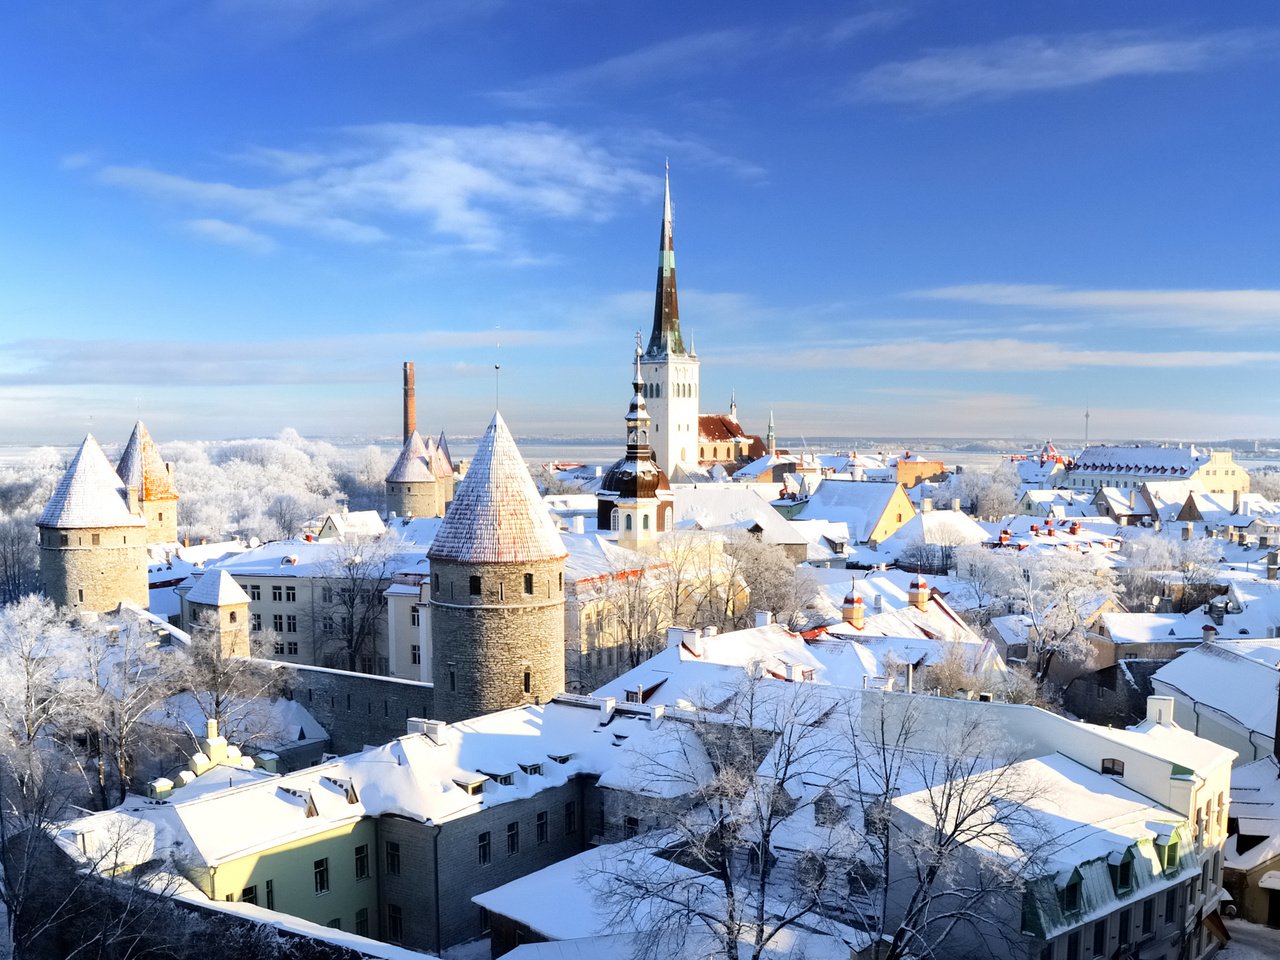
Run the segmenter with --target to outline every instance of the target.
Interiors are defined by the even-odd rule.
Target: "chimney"
[[[951,502],[951,507],[952,511],[957,512],[961,512],[962,508],[960,498],[953,498]]]
[[[1280,550],[1273,549],[1267,554],[1266,561],[1266,578],[1273,581],[1278,579],[1277,578],[1280,573]]]
[[[416,429],[415,371],[413,362],[404,362],[403,367],[403,439],[405,443]]]
[[[576,515],[571,518],[571,531],[576,534],[585,534],[585,518],[581,515]]]
[[[1241,495],[1239,490],[1233,491],[1232,500],[1232,514],[1239,514],[1241,506]]]
[[[878,593],[873,596],[873,610],[877,615],[883,611],[883,600],[881,595]]]
[[[929,585],[923,576],[919,576],[911,582],[908,595],[908,599],[911,605],[923,612],[928,610],[931,591]]]
[[[931,512],[934,507],[934,502],[932,498],[923,498],[921,502],[920,512],[923,513]]]
[[[856,629],[863,629],[865,622],[865,605],[861,597],[852,591],[846,595],[842,608],[842,619]]]
[[[1211,643],[1215,640],[1217,633],[1216,628],[1210,624],[1205,624],[1202,629],[1202,640],[1206,643]]]
[[[616,707],[616,699],[612,697],[598,698],[600,709],[599,725],[603,726],[608,724],[612,718]]]
[[[1174,708],[1175,702],[1172,697],[1151,696],[1147,697],[1147,707],[1146,720],[1167,727],[1174,727]]]
[[[1011,538],[1011,531],[1007,529],[1002,529],[999,534],[998,541],[1001,545],[1005,545],[1009,543]]]
[[[763,610],[759,610],[755,612],[755,627],[764,627],[773,624],[774,620],[774,616],[771,611]]]
[[[126,503],[129,513],[134,516],[141,516],[141,510],[138,487],[130,485],[126,489]]]

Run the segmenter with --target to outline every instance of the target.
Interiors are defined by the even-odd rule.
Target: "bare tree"
[[[1012,551],[1000,549],[991,549],[979,544],[958,546],[955,553],[956,576],[968,583],[973,592],[976,603],[975,612],[979,624],[989,622],[992,616],[1005,612],[1008,597],[1013,589],[1013,578],[1021,575]]]
[[[351,671],[373,672],[376,668],[378,639],[384,635],[387,616],[387,602],[383,594],[394,568],[400,541],[391,533],[374,538],[353,537],[334,544],[330,556],[319,567],[319,602],[315,605],[317,645],[327,653],[331,666],[339,666]]]
[[[754,611],[765,611],[773,614],[776,621],[792,629],[801,629],[810,625],[817,614],[815,605],[821,589],[809,568],[798,566],[780,545],[764,543],[761,538],[746,531],[739,530],[726,537],[724,551],[725,561],[717,583],[709,583],[706,592],[712,623],[723,629],[741,628],[752,625]]]

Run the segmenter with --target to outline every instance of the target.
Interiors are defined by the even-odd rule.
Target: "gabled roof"
[[[115,470],[126,486],[138,488],[140,499],[145,501],[176,500],[179,495],[172,482],[172,477],[144,423],[140,419],[136,424]]]
[[[414,430],[410,435],[394,465],[386,476],[385,481],[391,483],[433,482],[436,478],[431,461],[431,457],[426,444],[418,431]]]
[[[219,606],[235,604],[249,604],[250,598],[225,569],[215,569],[207,572],[199,578],[195,585],[186,596],[188,602],[213,606]]]
[[[145,518],[128,512],[126,486],[111,465],[95,438],[91,434],[86,436],[60,481],[37,522],[37,526],[66,529],[71,528],[145,526]]]
[[[479,444],[467,473],[455,491],[454,497],[429,551],[429,558],[468,563],[516,563],[565,558],[567,552],[552,517],[537,490],[512,436],[500,414],[496,413]]]

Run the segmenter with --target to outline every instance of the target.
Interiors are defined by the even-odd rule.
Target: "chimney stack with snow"
[[[1280,574],[1280,550],[1273,549],[1267,554],[1266,561],[1266,578],[1273,581],[1277,579]]]
[[[412,433],[416,430],[416,403],[414,362],[404,362],[403,367],[403,442],[407,442]]]
[[[1217,633],[1216,629],[1213,625],[1207,624],[1202,627],[1202,641],[1206,643],[1211,643],[1215,640]]]
[[[927,612],[929,605],[931,590],[927,582],[923,576],[918,576],[911,582],[908,594],[908,599],[911,605],[923,612]]]

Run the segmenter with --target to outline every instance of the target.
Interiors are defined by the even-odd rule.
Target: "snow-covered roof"
[[[1164,684],[1199,704],[1235,721],[1247,730],[1271,737],[1276,731],[1277,707],[1277,681],[1280,675],[1275,666],[1218,643],[1205,643],[1183,653],[1157,671],[1151,679],[1158,693]]]
[[[225,569],[219,568],[200,575],[195,584],[186,596],[187,602],[214,606],[221,606],[235,604],[249,604],[250,598]]]
[[[897,484],[874,481],[843,480],[828,478],[820,482],[798,515],[802,519],[823,519],[847,523],[851,538],[857,542],[865,542],[888,507],[891,499],[900,488]]]
[[[757,525],[760,529],[763,542],[771,544],[800,544],[806,542],[806,538],[794,529],[789,521],[772,507],[755,485],[715,484],[710,486],[674,487],[674,519],[677,527],[711,530],[722,528],[749,529]]]
[[[496,413],[479,444],[465,476],[455,491],[453,501],[429,550],[429,558],[467,563],[516,563],[565,558],[567,553],[555,523],[536,488],[512,436],[500,414]]]
[[[128,508],[126,488],[95,438],[90,433],[84,440],[59,482],[37,522],[37,526],[64,529],[84,528],[143,527],[147,524],[143,516],[131,514]]]
[[[404,445],[397,459],[385,479],[388,483],[434,482],[436,478],[432,468],[430,454],[424,441],[418,431],[414,430]]]
[[[146,501],[167,500],[177,499],[179,495],[172,482],[172,477],[144,423],[140,419],[136,423],[117,466],[117,473],[126,485],[137,488],[141,499]]]
[[[1196,447],[1095,445],[1086,448],[1080,455],[1070,470],[1074,473],[1098,472],[1106,474],[1121,471],[1143,474],[1167,475],[1171,478],[1188,476],[1209,460],[1209,454],[1198,451]]]

